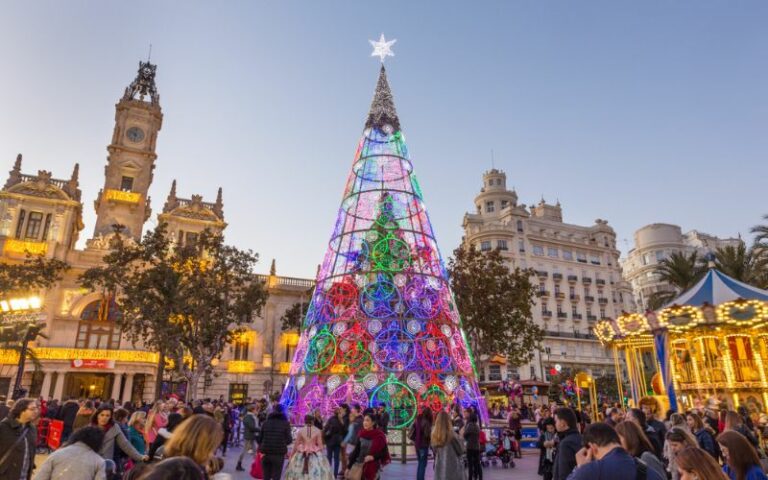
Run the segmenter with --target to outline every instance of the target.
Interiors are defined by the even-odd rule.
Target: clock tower
[[[140,62],[136,79],[127,87],[122,97],[116,105],[115,124],[111,144],[107,147],[108,153],[104,187],[100,191],[95,202],[97,217],[93,240],[89,241],[89,246],[99,248],[105,245],[105,239],[114,232],[114,225],[122,225],[122,235],[138,240],[141,236],[143,225],[151,214],[150,201],[148,191],[152,181],[155,164],[157,135],[162,125],[162,114],[155,82],[156,66],[148,62]]]

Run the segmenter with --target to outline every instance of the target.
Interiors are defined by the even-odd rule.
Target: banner
[[[677,404],[671,371],[671,363],[669,347],[669,332],[665,329],[657,329],[654,334],[654,339],[656,350],[658,363],[660,367],[660,371],[666,392],[669,399],[671,410],[677,411]]]
[[[72,368],[79,368],[102,369],[113,369],[115,366],[115,360],[95,359],[75,359],[71,361]]]

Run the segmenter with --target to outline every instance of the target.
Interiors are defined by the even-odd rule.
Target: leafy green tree
[[[723,273],[737,280],[750,284],[756,284],[759,282],[760,270],[757,252],[754,247],[749,249],[743,242],[736,246],[730,245],[717,249],[715,253],[715,267]]]
[[[462,317],[464,328],[475,356],[500,354],[506,356],[508,363],[514,367],[532,359],[543,338],[543,330],[531,321],[534,292],[534,286],[530,279],[534,272],[517,268],[510,270],[499,250],[480,252],[472,246],[462,246],[455,250],[448,267],[450,280],[458,310]]]
[[[668,257],[660,261],[655,268],[654,273],[659,276],[660,280],[669,285],[671,289],[654,293],[649,299],[649,303],[648,307],[653,310],[657,309],[672,300],[682,292],[694,286],[703,276],[706,272],[706,265],[696,251],[689,254],[679,252],[675,252]]]
[[[768,288],[768,224],[754,226],[750,231],[755,234],[754,242],[752,248],[755,261],[756,277],[756,281],[755,285],[762,288]],[[764,215],[763,219],[768,221],[768,215]]]
[[[303,325],[303,321],[309,306],[309,301],[312,297],[314,291],[314,287],[307,292],[306,297],[308,301],[304,301],[296,302],[284,312],[280,319],[281,323],[281,331],[301,331]]]

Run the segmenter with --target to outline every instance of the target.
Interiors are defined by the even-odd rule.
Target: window
[[[46,215],[45,225],[44,223],[44,225],[42,237],[42,241],[47,241],[48,239],[48,235],[50,227],[52,215],[50,213]]]
[[[577,261],[583,263],[587,263],[586,254],[582,252],[577,252]]]
[[[489,241],[482,241],[480,244],[480,250],[484,252],[486,251],[490,251],[491,249],[491,242]]]
[[[241,335],[234,340],[232,345],[233,349],[233,359],[239,361],[243,361],[248,360],[251,347],[250,337],[247,335]]]
[[[591,254],[590,257],[590,262],[595,265],[599,265],[601,264],[601,260],[599,255]]]
[[[507,241],[505,240],[498,240],[497,242],[497,246],[499,250],[502,250],[507,251],[508,249]]]
[[[537,245],[533,245],[533,253],[534,255],[543,256],[544,254],[544,250],[543,246]]]
[[[655,254],[656,260],[657,262],[661,262],[665,257],[665,252],[663,251],[656,251]]]
[[[488,186],[490,187],[493,186],[493,179],[490,179],[488,182]]]
[[[43,218],[43,214],[40,212],[30,212],[27,222],[25,237],[27,239],[38,239],[40,232],[42,224]]]
[[[486,213],[490,213],[494,212],[494,203],[493,201],[489,201],[487,202],[486,203]]]
[[[108,302],[104,299],[94,301],[87,305],[83,310],[80,316],[81,320],[78,329],[76,341],[76,348],[102,349],[118,349],[120,344],[120,330],[116,326],[116,320],[120,318],[121,314],[115,301],[112,299]]]
[[[502,210],[508,207],[508,203],[510,203],[506,200],[502,200],[501,203],[501,208]]]
[[[606,312],[605,308],[600,308],[600,318],[603,319],[607,318],[606,316]]]
[[[496,185],[501,186],[502,183],[500,178],[496,179]]]
[[[554,291],[555,295],[561,294],[560,293],[560,288],[559,284],[555,284]]]
[[[565,260],[573,260],[573,252],[570,250],[563,250],[562,253],[562,258]]]
[[[642,264],[644,265],[648,265],[650,262],[650,257],[648,253],[642,255]]]
[[[502,377],[501,376],[501,366],[499,365],[493,365],[493,364],[488,366],[488,381],[501,381]]]
[[[185,246],[186,245],[191,246],[195,246],[197,242],[198,238],[198,233],[192,232],[186,232]]]
[[[524,253],[525,251],[525,244],[524,240],[519,240],[518,243],[518,248],[520,253]]]
[[[120,189],[123,191],[130,192],[133,190],[133,184],[134,180],[133,177],[126,176],[122,176]]]
[[[574,286],[570,286],[569,289],[569,294],[571,297],[575,296],[575,288]]]
[[[26,216],[26,211],[23,209],[21,209],[19,215],[16,231],[16,235],[15,233],[16,238],[21,238],[22,234],[24,221]]]
[[[577,312],[577,307],[576,305],[572,305],[572,309],[571,311],[573,316],[577,315],[578,311]]]
[[[550,257],[557,258],[559,255],[558,249],[553,247],[548,247],[547,251],[547,255]]]
[[[522,233],[524,231],[523,228],[523,224],[522,220],[517,220],[516,224],[517,230],[517,231]]]

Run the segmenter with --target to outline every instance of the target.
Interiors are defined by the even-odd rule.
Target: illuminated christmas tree
[[[306,315],[286,386],[281,401],[288,409],[292,422],[301,424],[304,415],[318,408],[327,417],[341,403],[375,406],[384,405],[390,415],[390,428],[408,426],[423,404],[437,411],[457,403],[463,406],[476,406],[483,418],[487,416],[484,401],[479,391],[473,362],[419,185],[413,171],[384,68],[382,64],[373,101],[348,179],[329,246],[316,280],[316,288]],[[387,56],[391,42],[386,42],[382,40],[374,44],[374,55]]]

